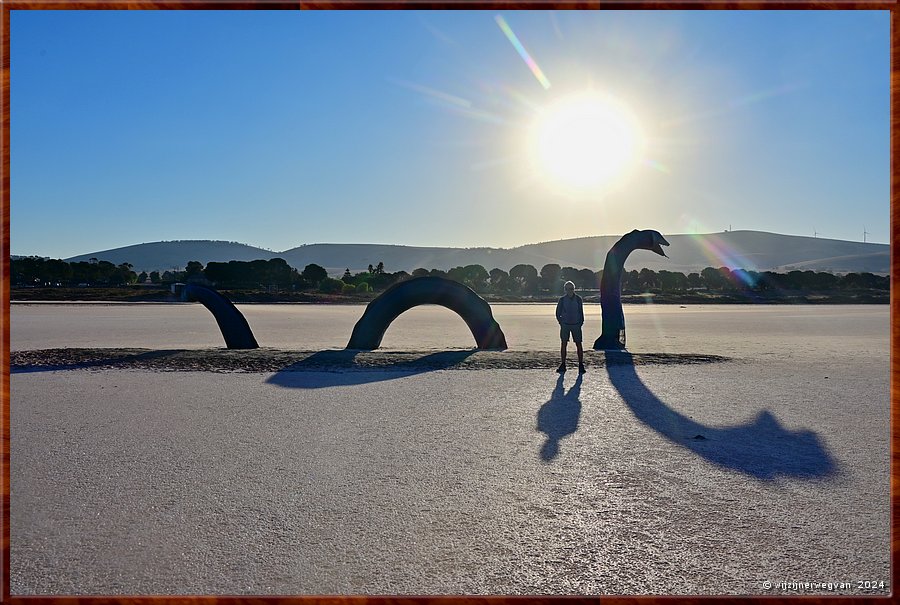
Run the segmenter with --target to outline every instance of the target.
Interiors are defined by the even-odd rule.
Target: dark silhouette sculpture
[[[184,302],[200,302],[213,314],[229,349],[254,349],[259,347],[246,319],[228,299],[212,289],[193,284],[189,284],[183,287],[181,297]]]
[[[369,304],[363,315],[354,327],[347,349],[375,350],[379,347],[384,334],[389,326],[399,315],[413,307],[425,304],[435,304],[443,306],[459,314],[471,330],[479,349],[507,349],[504,333],[493,317],[489,304],[468,287],[450,279],[428,276],[424,276],[403,281],[392,286]]]
[[[625,348],[625,323],[621,300],[621,283],[625,260],[631,252],[637,249],[647,249],[665,257],[666,255],[660,246],[669,244],[659,232],[652,230],[634,230],[621,238],[609,251],[605,261],[600,287],[600,297],[602,320],[602,335],[595,341],[593,349],[597,350]]]

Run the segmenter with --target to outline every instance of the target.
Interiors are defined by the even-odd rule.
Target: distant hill
[[[275,252],[237,243],[217,241],[179,241],[142,244],[82,255],[65,260],[76,261],[94,258],[115,263],[130,262],[136,270],[165,270],[185,266],[188,261],[195,260],[200,262],[283,258],[292,266],[301,269],[311,263],[322,265],[332,274],[341,274],[347,267],[353,272],[364,271],[369,264],[383,262],[387,271],[411,271],[420,267],[446,270],[459,265],[480,264],[489,270],[495,266],[507,271],[516,264],[530,264],[539,269],[547,263],[601,269],[608,250],[622,235],[578,238],[525,245],[513,248],[467,248],[423,247],[377,244],[307,244],[281,252]],[[756,231],[731,231],[722,233],[687,235],[665,235],[671,246],[665,249],[669,258],[660,257],[648,251],[638,250],[629,257],[625,268],[697,272],[708,266],[780,271],[799,270],[829,271],[840,273],[864,271],[886,274],[890,271],[890,245],[776,234]]]
[[[170,270],[174,268],[183,269],[189,261],[196,260],[206,265],[209,261],[224,262],[232,260],[246,261],[275,258],[278,254],[264,249],[234,242],[207,240],[179,240],[138,244],[114,249],[90,253],[64,259],[68,262],[88,261],[92,258],[109,261],[117,265],[126,262],[131,263],[136,271]]]

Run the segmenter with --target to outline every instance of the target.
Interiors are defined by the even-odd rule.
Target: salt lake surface
[[[885,305],[836,306],[816,305],[743,306],[739,305],[625,305],[628,347],[632,352],[703,353],[745,357],[760,355],[789,356],[813,354],[828,357],[853,351],[855,355],[873,355],[886,360],[889,343],[889,307]],[[224,347],[224,342],[212,315],[200,304],[111,303],[55,304],[15,303],[11,305],[11,351],[71,347],[129,347],[158,349]],[[344,349],[355,324],[366,308],[362,305],[320,305],[262,304],[239,306],[261,346],[301,350]],[[459,316],[442,306],[426,305],[411,309],[392,322],[382,341],[382,348],[421,351],[473,348],[472,334]],[[559,344],[553,304],[492,304],[493,314],[504,332],[511,350],[558,350]],[[600,307],[596,305],[585,305],[584,341],[589,345],[600,335]]]
[[[13,373],[11,387],[10,585],[12,594],[578,594],[885,595],[890,589],[889,307],[885,306],[641,306],[625,306],[630,351],[724,355],[732,360],[708,365],[601,365],[602,353],[590,352],[587,374],[558,376],[551,369],[229,373],[57,368]],[[64,347],[136,347],[158,349],[223,347],[212,316],[200,305],[12,304],[12,350]],[[344,347],[363,306],[241,305],[261,346],[312,351]],[[385,347],[421,351],[470,348],[474,342],[461,318],[441,307],[420,307],[401,315],[385,335]],[[512,350],[557,350],[558,340],[552,305],[492,305]],[[584,339],[590,343],[600,332],[599,308],[589,305]],[[791,582],[845,582],[840,588],[791,589]]]

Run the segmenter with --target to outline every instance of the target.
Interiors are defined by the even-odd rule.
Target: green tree
[[[160,283],[161,279],[159,271],[151,271],[149,274],[149,278],[151,282],[152,283],[156,284]]]
[[[548,291],[552,294],[556,294],[561,289],[559,285],[561,268],[559,264],[551,263],[542,267],[540,271],[540,287],[544,290]]]
[[[427,276],[429,275],[429,271],[427,269],[421,268],[415,268],[412,273],[412,277],[420,277]]]
[[[562,285],[567,281],[572,281],[578,289],[579,287],[579,271],[576,267],[566,266],[560,269],[559,275],[556,286],[557,290],[553,292],[562,294]]]
[[[356,287],[352,284],[344,282],[343,286],[341,290],[341,293],[345,295],[353,293],[356,291]]]
[[[841,280],[841,286],[846,289],[856,290],[871,289],[877,288],[880,289],[886,289],[884,285],[885,281],[889,281],[889,278],[884,278],[875,275],[869,272],[854,273],[847,273]]]
[[[706,267],[700,272],[700,276],[705,287],[711,290],[722,290],[725,286],[725,281],[720,271],[717,269],[710,267]]]
[[[206,278],[221,288],[236,287],[240,286],[235,283],[234,274],[234,265],[227,263],[210,261],[206,266],[203,273]]]
[[[185,271],[185,277],[188,278],[201,275],[203,271],[203,264],[197,261],[189,261],[186,266]]]
[[[108,273],[107,283],[111,285],[118,285],[133,284],[137,282],[137,273],[131,270],[133,266],[129,263],[123,263],[114,268]]]
[[[673,272],[666,270],[660,270],[657,274],[657,278],[660,290],[664,292],[671,292],[679,289],[678,284],[678,276],[684,277],[682,274]]]
[[[622,276],[622,290],[623,292],[627,291],[631,293],[639,293],[642,289],[642,287],[639,272],[633,269],[632,271],[623,271]]]
[[[349,269],[350,268],[346,268],[344,273],[342,279],[345,283],[351,283],[353,279]]]
[[[730,268],[722,266],[718,270],[721,276],[721,289],[732,291],[741,288],[740,276],[735,274]]]
[[[275,285],[281,287],[288,287],[291,283],[292,268],[288,265],[287,261],[281,258],[272,258],[263,264],[262,269],[263,277],[262,282],[267,285]]]
[[[360,293],[366,293],[371,291],[371,287],[370,286],[367,282],[363,281],[356,286],[356,291]]]
[[[578,277],[576,284],[583,289],[595,289],[599,288],[599,280],[595,277],[595,273],[591,269],[585,268],[578,271]]]
[[[317,286],[327,278],[327,271],[322,267],[316,264],[308,264],[301,274],[302,278],[314,286]]]
[[[72,270],[70,264],[60,259],[47,259],[43,263],[46,279],[52,283],[68,283],[72,275]]]
[[[113,263],[101,260],[95,265],[97,272],[97,281],[105,285],[112,285],[121,283],[118,279],[118,269]]]
[[[755,283],[749,272],[743,269],[735,269],[730,272],[730,281],[733,286],[740,290],[751,290],[755,285]]]
[[[814,277],[814,287],[819,290],[832,290],[836,288],[839,282],[839,278],[833,274],[828,272],[817,272]]]
[[[319,290],[322,292],[331,294],[341,292],[345,284],[341,280],[325,276],[326,277],[319,282]]]
[[[142,283],[146,282],[149,276],[146,272],[147,271],[143,271],[138,275],[137,279],[138,283]]]
[[[471,288],[477,292],[483,292],[486,288],[489,275],[482,265],[472,264],[474,265],[460,266],[451,269],[447,274],[448,278],[461,283]]]
[[[536,268],[528,264],[520,264],[511,268],[509,272],[510,279],[516,284],[516,290],[524,294],[531,294],[535,293],[539,286],[538,274]]]
[[[699,273],[693,272],[687,275],[687,284],[689,288],[698,289],[703,287],[703,281]]]
[[[465,283],[465,279],[466,277],[464,267],[460,266],[452,268],[447,272],[447,278],[456,281],[460,283]]]
[[[487,288],[489,278],[489,274],[485,268],[479,264],[473,264],[465,266],[466,280],[466,284],[478,293],[484,292]]]
[[[638,282],[642,290],[647,291],[658,287],[658,280],[655,272],[647,268],[642,268],[639,273]]]
[[[489,279],[491,287],[494,292],[502,292],[507,290],[509,286],[509,274],[501,269],[497,268],[492,268],[489,273]]]

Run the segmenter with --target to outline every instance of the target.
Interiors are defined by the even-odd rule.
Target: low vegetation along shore
[[[203,264],[196,261],[188,262],[184,270],[135,273],[127,262],[117,266],[105,261],[69,263],[59,260],[31,257],[11,261],[11,301],[175,302],[179,300],[172,285],[178,283],[196,283],[216,288],[235,303],[367,303],[396,282],[425,275],[444,277],[463,283],[491,302],[552,302],[559,296],[565,281],[572,280],[587,302],[597,302],[602,271],[548,264],[539,270],[531,265],[515,265],[508,272],[498,268],[487,270],[480,265],[456,267],[448,271],[420,268],[411,272],[387,272],[381,262],[353,275],[347,269],[340,279],[330,276],[323,267],[312,263],[300,271],[280,259]],[[865,272],[840,275],[813,271],[763,272],[708,267],[697,273],[683,273],[645,269],[626,272],[622,279],[623,302],[669,304],[889,304],[890,277]]]

